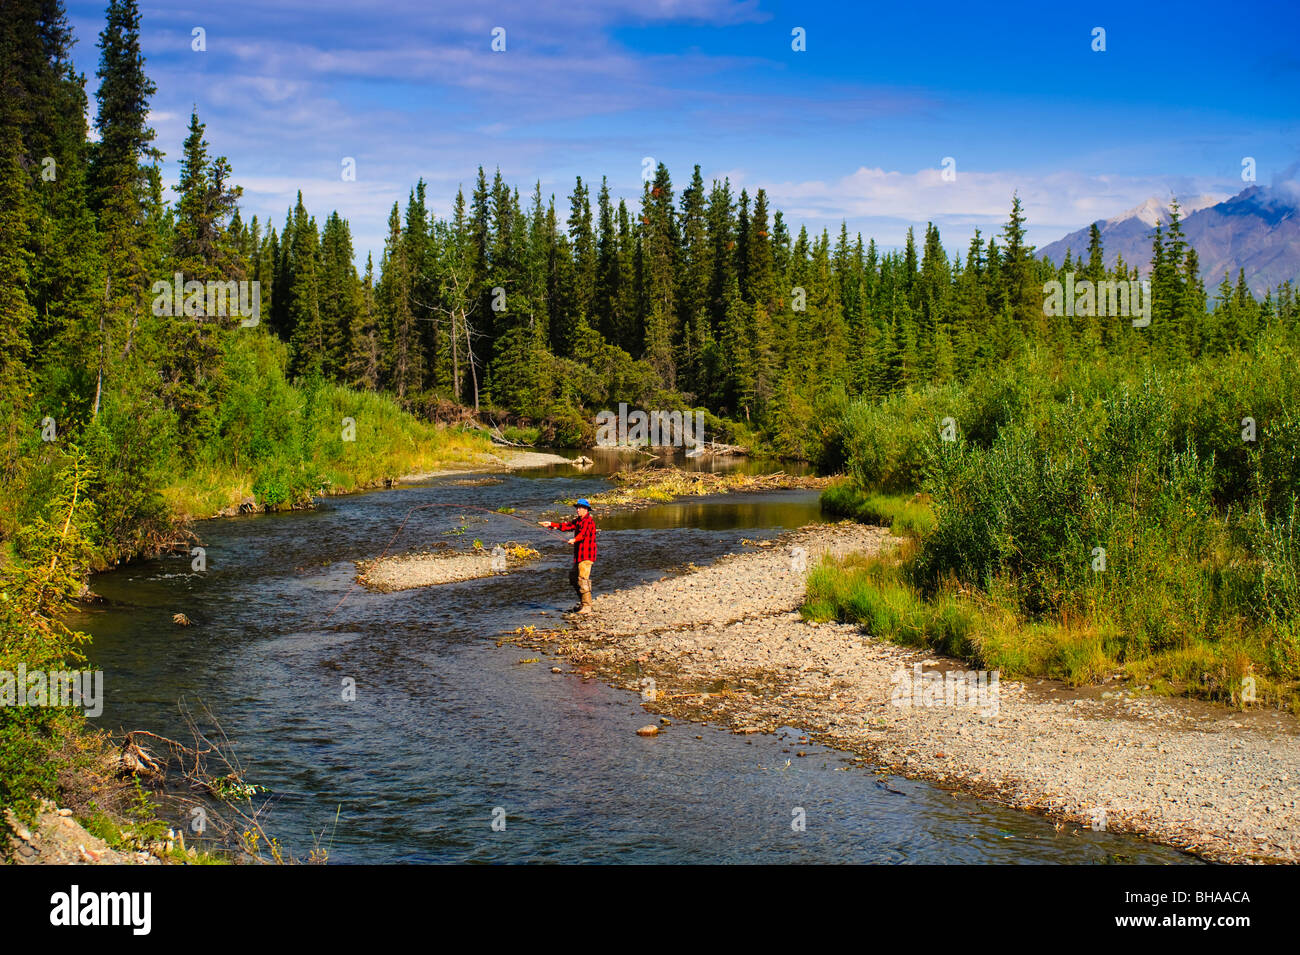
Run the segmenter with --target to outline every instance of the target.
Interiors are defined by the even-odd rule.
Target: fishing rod
[[[530,527],[539,528],[553,535],[563,538],[564,532],[540,524],[517,515],[473,505],[433,502],[414,506],[407,511],[397,529],[387,543],[376,561],[383,559],[402,532],[412,516],[416,511],[437,507],[464,510],[476,510],[491,515],[511,518],[529,525]],[[325,620],[331,618],[358,586],[355,579],[348,589],[326,616]]]
[[[423,505],[419,507],[434,507],[439,506],[449,508],[455,508],[480,511],[489,515],[506,517],[520,521],[532,527],[540,527],[550,533],[563,537],[563,532],[552,528],[545,527],[527,518],[521,517],[515,514],[497,510],[488,509],[480,506],[468,505],[459,505],[437,503]]]

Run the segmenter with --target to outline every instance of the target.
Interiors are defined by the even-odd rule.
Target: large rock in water
[[[638,736],[648,737],[657,736],[660,732],[659,727],[652,724],[641,727],[636,731]]]

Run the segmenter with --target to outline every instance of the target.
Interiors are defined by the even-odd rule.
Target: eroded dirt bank
[[[888,532],[852,523],[802,528],[767,547],[726,557],[702,569],[616,593],[597,595],[595,614],[568,629],[523,636],[522,641],[557,650],[575,667],[655,698],[644,704],[648,712],[754,732],[797,726],[821,743],[861,755],[884,768],[988,797],[1074,824],[1138,833],[1217,861],[1300,862],[1300,722],[1287,715],[1240,713],[1181,700],[1116,694],[1058,692],[1051,684],[999,681],[995,700],[902,706],[897,698],[922,700],[907,689],[919,663],[925,671],[963,668],[963,664],[871,639],[854,625],[805,623],[795,611],[803,599],[805,573],[793,548],[804,548],[809,568],[827,550],[838,553],[890,546]]]

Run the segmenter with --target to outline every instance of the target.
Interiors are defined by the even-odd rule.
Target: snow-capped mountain
[[[1285,188],[1253,186],[1230,198],[1208,195],[1179,199],[1184,234],[1199,256],[1201,273],[1207,288],[1212,290],[1227,271],[1235,284],[1238,269],[1244,269],[1248,285],[1258,297],[1285,281],[1300,279],[1300,203],[1295,192]],[[1096,223],[1100,229],[1106,266],[1113,266],[1119,254],[1130,267],[1136,265],[1144,275],[1149,270],[1153,235],[1157,222],[1169,224],[1169,201],[1153,198],[1121,214]],[[1086,255],[1089,229],[1085,227],[1037,251],[1059,265],[1069,249],[1076,259]]]

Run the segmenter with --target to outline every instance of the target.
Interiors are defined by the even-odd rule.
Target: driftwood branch
[[[523,448],[530,447],[528,445],[511,441],[505,438],[499,427],[495,421],[489,418],[492,425],[490,429],[480,424],[479,427],[486,431],[492,436],[494,443],[512,447]]]
[[[201,716],[214,727],[215,741],[204,731],[183,700],[180,709],[193,739],[193,746],[142,729],[126,733],[120,756],[122,768],[132,775],[160,783],[167,777],[169,769],[175,764],[177,775],[187,783],[194,796],[172,793],[169,798],[183,806],[202,809],[204,819],[217,833],[218,841],[254,862],[284,862],[279,843],[266,832],[260,820],[272,802],[270,798],[254,803],[257,788],[245,783],[245,772],[234,751],[234,746],[209,708],[204,705]],[[145,747],[144,741],[154,740],[167,755],[156,754]],[[262,846],[270,851],[270,860],[263,855]],[[313,849],[313,859],[325,857]]]

